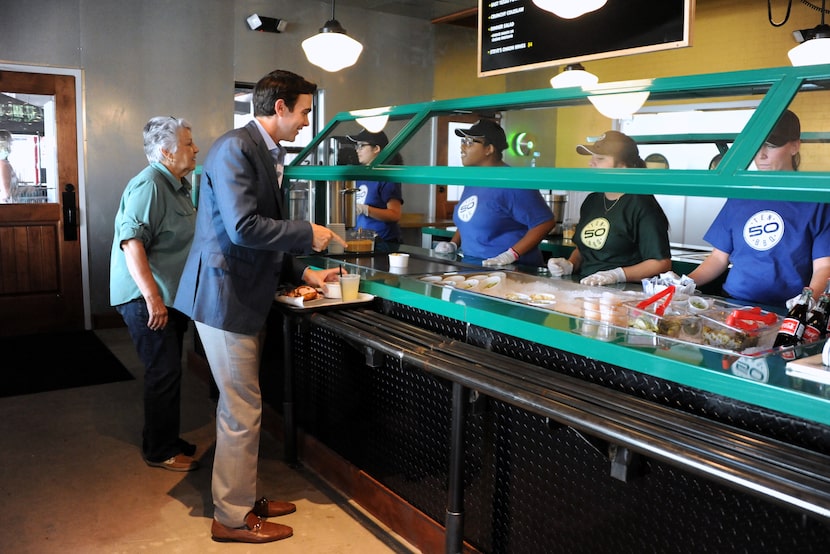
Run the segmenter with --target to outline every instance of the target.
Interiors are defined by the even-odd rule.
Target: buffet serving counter
[[[411,256],[407,269],[389,268],[386,253],[309,257],[316,267],[341,266],[362,276],[361,291],[375,296],[375,302],[355,309],[281,312],[280,324],[291,350],[281,366],[290,374],[283,386],[287,445],[293,445],[299,428],[298,457],[423,551],[544,552],[664,550],[696,552],[710,549],[713,540],[728,549],[822,551],[830,535],[830,402],[825,388],[788,378],[778,354],[744,357],[687,344],[627,342],[623,334],[611,341],[584,336],[580,316],[423,281],[426,275],[483,273],[485,269],[434,255],[428,250],[400,245]],[[517,271],[516,278],[551,282],[548,278]]]
[[[263,392],[283,401],[287,449],[424,552],[817,552],[824,552],[830,541],[830,408],[828,385],[787,375],[787,359],[815,356],[822,343],[773,352],[721,349],[666,335],[632,334],[616,325],[612,334],[586,333],[583,316],[425,281],[420,277],[483,271],[460,260],[434,257],[427,249],[401,246],[411,257],[407,270],[391,270],[385,253],[309,257],[309,263],[323,268],[339,264],[362,275],[361,291],[375,296],[373,303],[356,308],[290,311],[277,306],[271,328],[285,339],[284,359],[263,372]],[[809,66],[608,83],[596,88],[544,89],[380,108],[390,142],[369,166],[339,166],[321,154],[329,142],[361,130],[361,111],[338,113],[284,171],[291,186],[325,188],[333,182],[362,179],[428,186],[451,185],[588,191],[830,202],[827,108],[830,103],[830,66]],[[643,111],[718,112],[736,107],[747,110],[746,123],[737,132],[715,133],[673,126],[669,133],[634,136],[638,144],[709,145],[690,165],[668,169],[587,169],[573,147],[615,125],[593,109],[594,96],[624,95],[634,91],[649,93]],[[532,164],[511,149],[507,168],[451,167],[433,155],[449,118],[498,117],[509,135],[532,131],[546,154]],[[792,109],[802,120],[800,171],[756,171],[752,159],[784,109]],[[707,164],[716,152],[724,155],[715,170]],[[530,268],[528,277],[546,279],[538,268]],[[389,164],[399,152],[408,165]]]

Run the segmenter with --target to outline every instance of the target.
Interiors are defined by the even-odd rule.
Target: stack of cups
[[[610,326],[626,326],[627,322],[627,313],[621,304],[623,300],[618,296],[609,292],[604,292],[599,299],[599,305],[600,317],[602,324],[599,329],[597,338],[601,340],[611,340],[614,336],[614,331]]]
[[[346,237],[345,224],[343,223],[331,223],[327,225],[327,227],[345,241]],[[334,241],[331,241],[328,246],[328,254],[344,254],[344,248],[341,244]]]
[[[596,336],[598,328],[598,323],[601,319],[599,298],[595,297],[585,297],[583,300],[583,315],[584,319],[581,332],[586,336]]]

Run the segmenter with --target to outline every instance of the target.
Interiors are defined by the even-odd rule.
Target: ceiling
[[[347,6],[397,15],[429,20],[440,18],[478,7],[478,0],[336,0],[335,9],[335,16],[337,16],[336,7],[341,6]]]

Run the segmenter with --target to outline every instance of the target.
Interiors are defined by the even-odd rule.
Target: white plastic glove
[[[360,215],[364,215],[368,217],[368,206],[369,205],[357,203],[359,204],[356,204],[356,213]]]
[[[787,310],[793,309],[792,308],[800,298],[800,293],[792,298],[786,301],[785,305],[786,305]],[[815,300],[811,297],[808,302],[808,312],[812,310],[815,306]]]
[[[571,275],[573,272],[573,264],[566,259],[561,257],[559,258],[550,258],[547,263],[547,266],[551,276],[555,277]]]
[[[482,263],[483,266],[503,266],[512,264],[520,257],[513,248],[508,248],[506,251],[495,257],[486,259]]]
[[[440,254],[454,254],[457,250],[457,246],[454,242],[450,241],[442,241],[437,243],[434,249],[435,253]]]
[[[620,267],[610,270],[600,271],[586,277],[579,282],[584,285],[595,286],[613,284],[626,281],[624,270]]]

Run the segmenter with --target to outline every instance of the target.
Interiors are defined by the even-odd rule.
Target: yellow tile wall
[[[599,76],[601,82],[608,82],[671,76],[724,72],[789,65],[788,50],[796,45],[792,35],[793,30],[814,27],[820,23],[820,14],[800,2],[794,0],[789,21],[781,27],[773,27],[768,20],[767,3],[763,0],[697,0],[692,34],[692,47],[585,62],[586,69]],[[554,67],[483,78],[477,77],[476,38],[474,31],[463,29],[438,29],[434,98],[452,98],[549,87],[549,79],[560,70]],[[591,108],[560,110],[558,121],[537,121],[535,129],[522,122],[523,130],[535,133],[542,144],[551,127],[555,127],[556,165],[562,167],[583,167],[586,159],[574,153],[573,145],[584,141],[587,135],[597,135],[610,128],[611,122]],[[800,102],[797,97],[792,107],[800,117],[805,131],[830,129],[830,113],[825,102]],[[772,0],[774,21],[779,22],[784,18],[787,4],[786,0]],[[809,152],[805,152],[806,161],[810,159]]]

